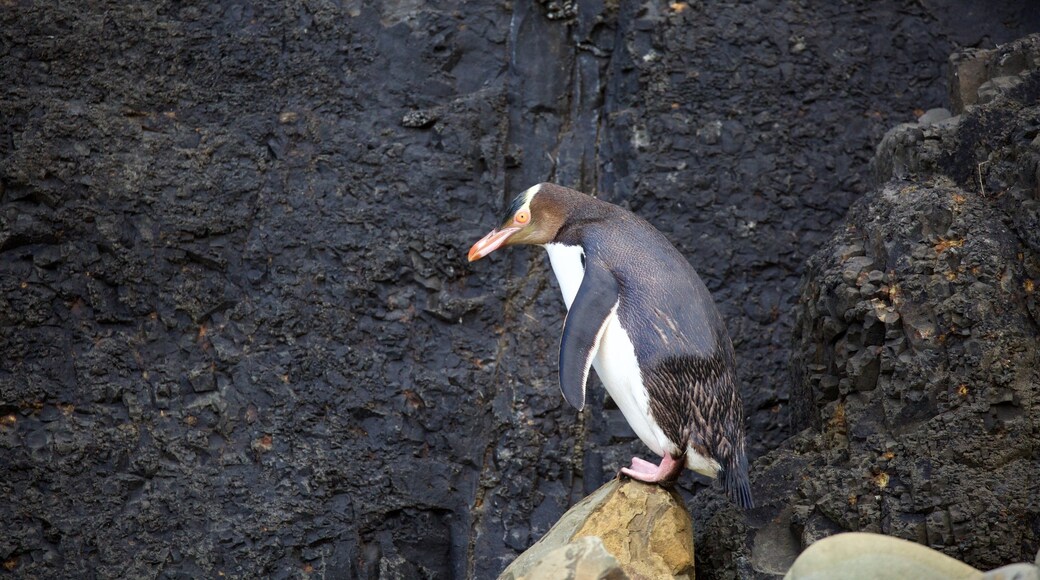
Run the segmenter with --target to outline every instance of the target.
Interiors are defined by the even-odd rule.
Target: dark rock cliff
[[[961,56],[988,71],[970,89],[986,96],[956,116],[933,124],[905,124],[893,129],[879,145],[874,165],[881,186],[852,205],[843,227],[809,260],[796,316],[792,401],[794,428],[805,430],[754,464],[762,508],[752,515],[749,529],[733,530],[728,547],[714,552],[714,570],[727,566],[744,574],[781,571],[808,544],[839,531],[866,531],[895,536],[932,547],[983,570],[1034,559],[1040,540],[1040,403],[1040,309],[1036,300],[1040,266],[1040,34],[998,49]],[[956,101],[965,102],[977,95],[964,92]]]
[[[568,506],[606,481],[629,454],[645,452],[599,393],[581,416],[566,406],[556,386],[555,353],[563,310],[542,255],[518,250],[469,267],[462,256],[469,244],[497,221],[505,199],[528,184],[553,179],[628,206],[656,224],[692,260],[718,299],[736,342],[754,456],[775,450],[791,433],[790,333],[805,260],[828,242],[852,202],[868,191],[867,165],[886,129],[944,101],[945,57],[959,46],[991,46],[1039,29],[1038,16],[1017,2],[874,2],[651,2],[443,3],[320,1],[291,2],[0,3],[0,496],[2,568],[27,577],[297,577],[492,577],[549,528]],[[702,482],[686,479],[704,562],[725,571],[746,560],[728,529],[744,526]],[[1016,362],[996,392],[970,383],[964,405],[993,406],[989,436],[1005,432],[1007,467],[1022,455]],[[892,374],[917,372],[927,361],[915,358],[891,368],[848,349],[816,364],[876,371],[878,393]],[[970,245],[988,239],[999,257],[1017,242],[994,222],[936,236]],[[957,404],[957,391],[933,401],[961,371],[949,364],[943,379],[922,376],[920,421],[930,409]],[[835,386],[822,376],[795,385],[836,402],[867,387],[866,378]],[[922,313],[943,334],[954,311],[975,322],[957,328],[983,333],[983,315],[952,304]],[[964,352],[996,366],[1013,346],[1010,338],[994,346]],[[945,504],[933,509],[942,530],[953,530],[962,513]],[[980,559],[1000,559],[1015,547],[974,548]],[[1016,197],[964,201],[992,212]],[[1002,289],[988,269],[975,297]],[[887,272],[875,241],[867,274]],[[951,247],[942,257],[951,272],[971,266],[948,261],[965,250]],[[854,338],[858,321],[842,319],[837,332]],[[1017,265],[1008,283],[1025,283],[1027,265]],[[913,207],[892,207],[891,220],[908,219]],[[834,507],[828,520],[843,526],[848,517]],[[798,425],[817,420],[796,406]],[[802,322],[800,354],[813,323]],[[963,165],[954,185],[972,175]]]

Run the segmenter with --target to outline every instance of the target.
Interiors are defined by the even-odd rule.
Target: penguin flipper
[[[599,348],[602,337],[611,314],[615,312],[619,301],[619,287],[614,275],[601,263],[590,256],[587,260],[582,282],[566,316],[560,349],[559,364],[561,389],[566,401],[578,410],[584,408],[586,385],[590,368]]]

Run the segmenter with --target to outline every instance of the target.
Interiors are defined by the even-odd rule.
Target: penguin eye
[[[521,210],[515,214],[514,218],[516,222],[522,224],[526,224],[530,220],[530,216],[529,212],[525,210]]]

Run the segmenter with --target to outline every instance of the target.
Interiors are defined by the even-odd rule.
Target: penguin
[[[723,320],[706,286],[684,256],[651,224],[627,210],[575,190],[550,183],[540,183],[517,195],[500,224],[470,248],[467,259],[473,263],[501,247],[523,244],[545,247],[567,309],[559,353],[559,381],[565,401],[580,411],[584,407],[590,366],[594,370],[640,440],[662,460],[658,464],[636,457],[620,472],[635,480],[666,485],[675,483],[684,468],[721,480],[724,490],[743,508],[753,507],[745,448],[743,408],[736,380],[733,346]]]

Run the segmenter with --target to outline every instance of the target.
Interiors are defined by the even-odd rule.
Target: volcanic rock
[[[891,132],[879,147],[875,167],[881,186],[852,205],[844,226],[809,261],[798,308],[793,368],[792,419],[800,434],[754,463],[752,483],[762,507],[749,517],[750,533],[731,527],[729,570],[739,569],[742,555],[751,557],[747,575],[776,574],[780,565],[821,538],[843,531],[872,531],[924,545],[981,570],[1029,560],[1037,552],[1040,485],[1036,434],[1040,432],[1040,315],[1035,288],[1040,276],[1040,151],[1030,144],[1040,123],[1040,68],[1021,71],[1017,82],[985,103],[978,102],[958,117],[923,128],[907,124]],[[1000,59],[1031,62],[1040,34],[999,48]],[[716,537],[728,529],[713,519],[704,536]],[[715,549],[702,542],[698,545],[714,557]],[[775,549],[756,550],[761,542]]]

